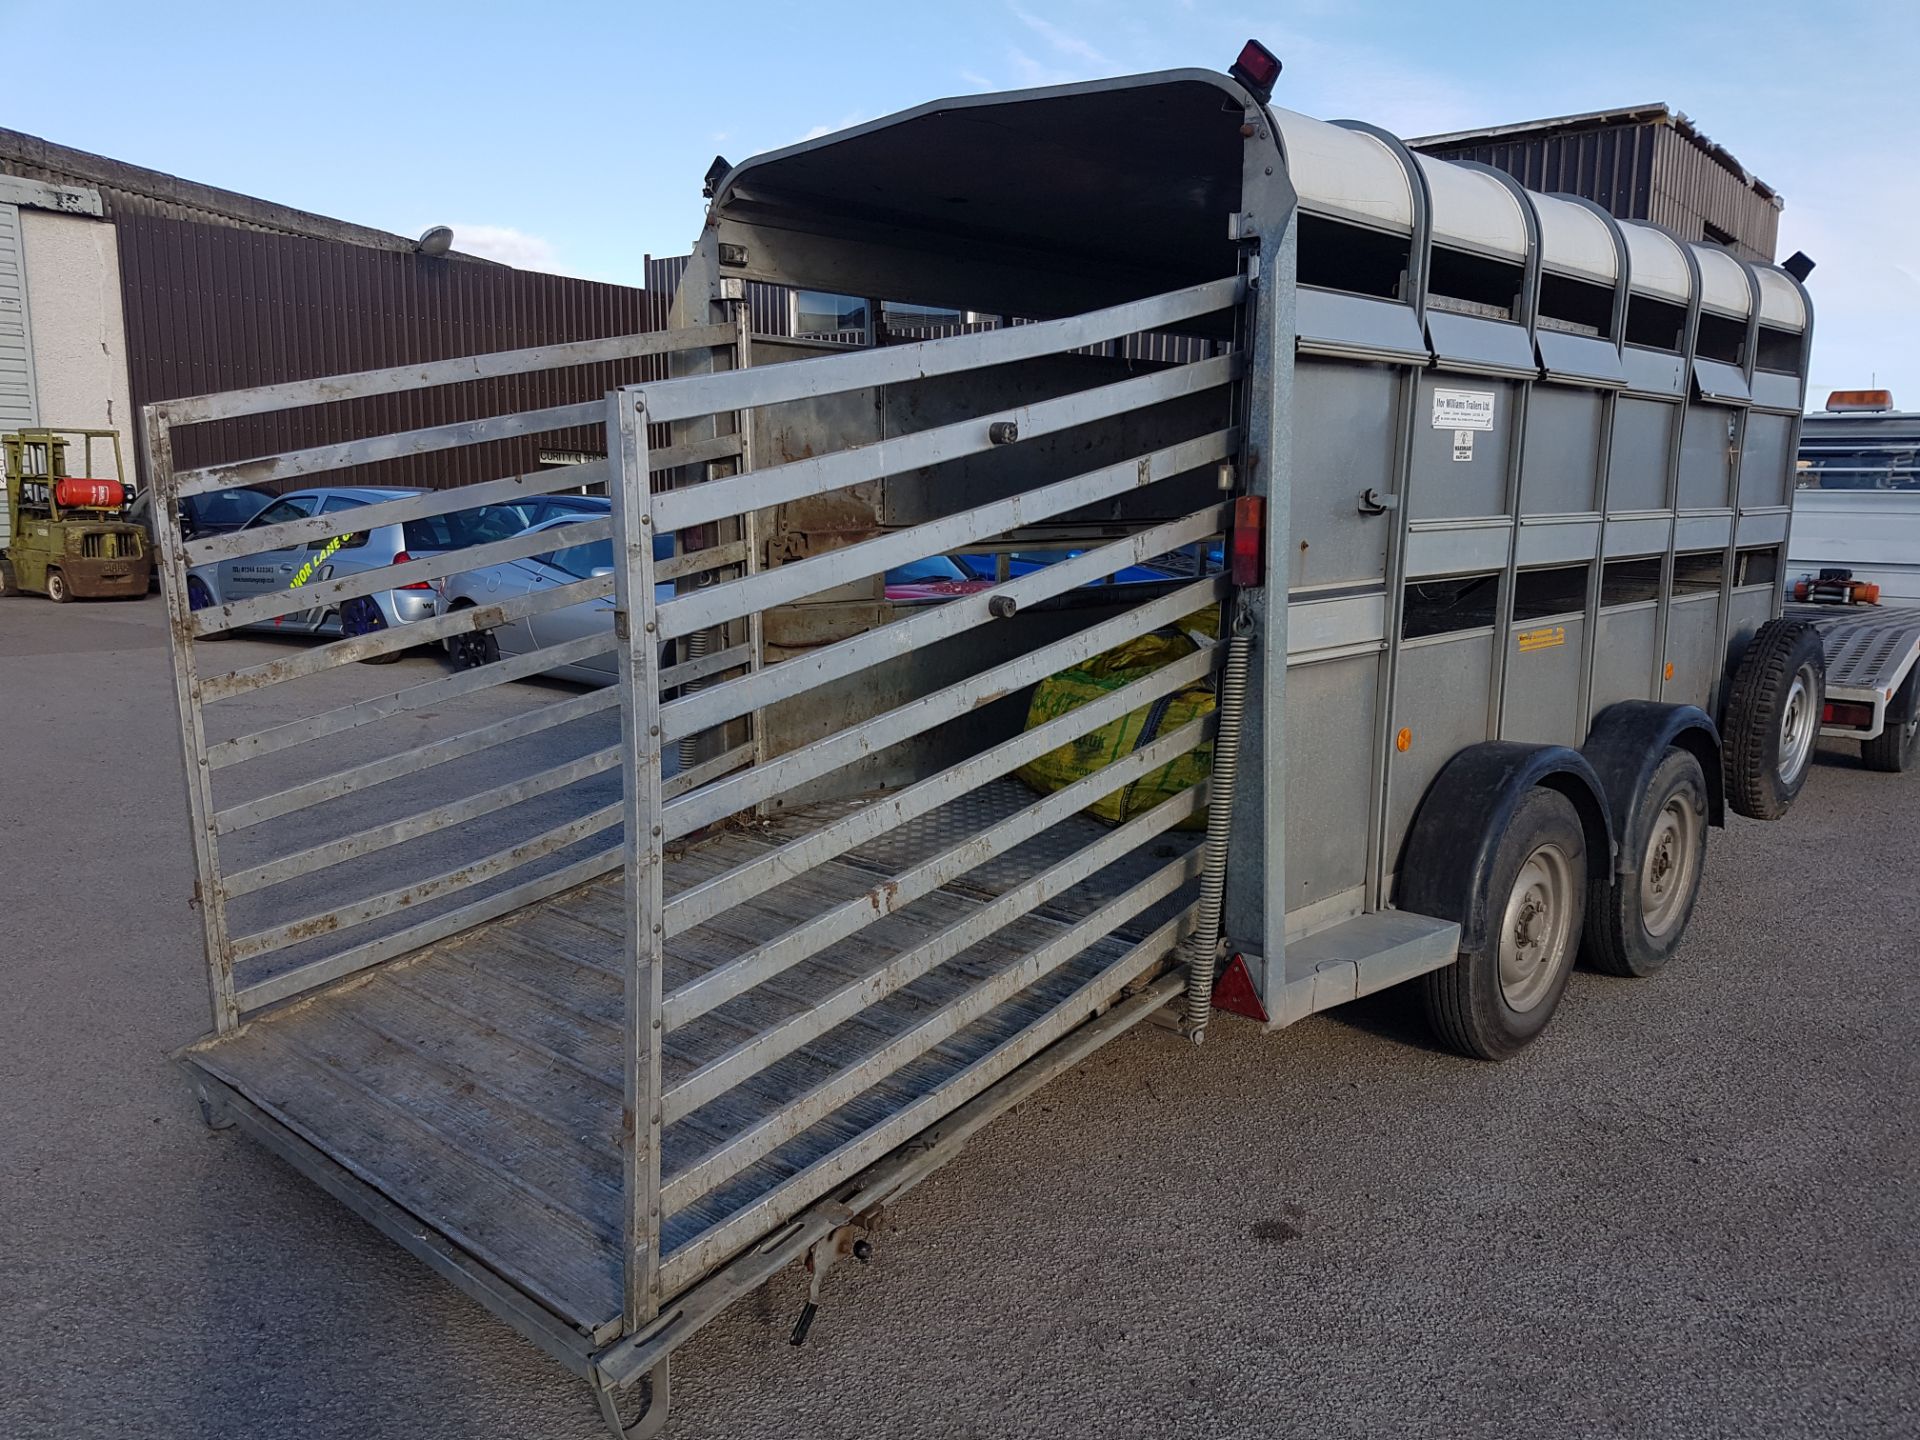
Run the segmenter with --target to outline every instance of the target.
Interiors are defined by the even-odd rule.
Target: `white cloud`
[[[863,112],[849,112],[838,121],[816,125],[797,138],[793,143],[801,143],[821,138],[830,134],[852,127],[872,117]]]
[[[1083,38],[1039,16],[1033,14],[1016,5],[1008,6],[1018,20],[1042,39],[1055,51],[1086,66],[1105,67],[1110,64],[1106,56]]]
[[[571,273],[559,263],[556,248],[551,240],[507,226],[480,224],[454,223],[452,227],[454,234],[454,248],[459,251],[523,269],[560,274]]]

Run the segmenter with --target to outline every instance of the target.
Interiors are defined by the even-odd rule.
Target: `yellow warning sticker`
[[[1552,626],[1516,632],[1518,649],[1522,653],[1565,645],[1566,640],[1566,626]]]

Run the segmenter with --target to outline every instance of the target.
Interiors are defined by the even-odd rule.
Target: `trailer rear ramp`
[[[535,1300],[589,1344],[615,1336],[621,1316],[622,906],[619,877],[608,877],[460,935],[262,1017],[185,1052],[184,1060],[290,1139],[296,1139]],[[804,962],[673,1032],[661,1055],[669,1122],[662,1136],[662,1192],[698,1197],[669,1214],[660,1243],[668,1267],[730,1225],[772,1231],[831,1187],[853,1142],[884,1130],[909,1139],[939,1092],[976,1090],[1079,1023],[1164,958],[1193,872],[1195,835],[1137,846],[1107,871],[1001,929],[989,930],[995,903],[1083,849],[1115,837],[1097,822],[1074,816],[984,868],[886,916],[852,942]],[[742,952],[852,902],[871,904],[894,862],[858,851],[809,871],[666,946],[666,985],[675,992],[717,975]],[[784,1032],[851,987],[877,984],[888,966],[953,930],[989,932],[935,968],[796,1048],[753,1080],[700,1105],[676,1097],[710,1091],[720,1067],[753,1045],[781,1045]],[[669,860],[665,887],[672,896],[777,852],[777,839],[727,832]],[[929,852],[972,837],[1028,798],[1011,793],[968,814],[933,813],[921,826]],[[888,1048],[939,1032],[939,1042],[891,1074],[879,1071]],[[1058,968],[1023,985],[1022,960],[1059,953]],[[852,1090],[862,1066],[878,1074],[872,1085]],[[782,826],[797,835],[813,816],[801,813]],[[788,1109],[805,1098],[810,1122]]]

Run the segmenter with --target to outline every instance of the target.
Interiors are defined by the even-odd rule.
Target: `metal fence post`
[[[625,859],[623,895],[628,927],[625,954],[625,1058],[623,1132],[623,1324],[629,1334],[653,1316],[658,1306],[661,1163],[660,1159],[663,912],[662,744],[659,711],[659,644],[655,619],[653,535],[644,390],[635,386],[609,395],[608,437],[617,468],[613,486],[616,601],[615,629],[620,677]]]
[[[239,1019],[215,827],[211,768],[208,762],[184,551],[172,458],[171,421],[157,405],[145,409],[142,436],[148,479],[154,490],[153,527],[161,558],[161,590],[169,621],[169,650],[181,727],[184,769],[191,819],[191,835],[196,871],[195,896],[203,921],[214,1029],[222,1033],[238,1027]]]

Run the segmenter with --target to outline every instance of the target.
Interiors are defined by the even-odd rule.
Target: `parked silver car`
[[[527,616],[484,631],[469,632],[445,642],[455,664],[466,669],[591,635],[605,635],[609,649],[548,673],[593,684],[611,683],[618,671],[612,644],[614,600],[607,597]],[[436,583],[440,613],[502,600],[613,573],[613,541],[604,538],[572,545],[557,544],[557,549],[521,559],[456,573]],[[528,527],[526,533],[560,530],[605,512],[603,500],[567,514],[559,514]],[[658,536],[654,541],[656,561],[673,555],[673,536]],[[672,584],[656,585],[656,599],[663,602],[674,594]]]
[[[399,523],[283,549],[212,562],[189,571],[189,605],[197,609],[415,560],[439,552],[509,538],[525,528],[524,516],[511,506],[492,505]],[[434,615],[438,598],[431,583],[423,580],[347,603],[344,631],[341,607],[328,606],[296,612],[250,627],[323,636],[390,628]],[[293,492],[279,497],[239,528],[246,530],[347,510],[421,493],[418,489],[378,487],[323,487]]]

